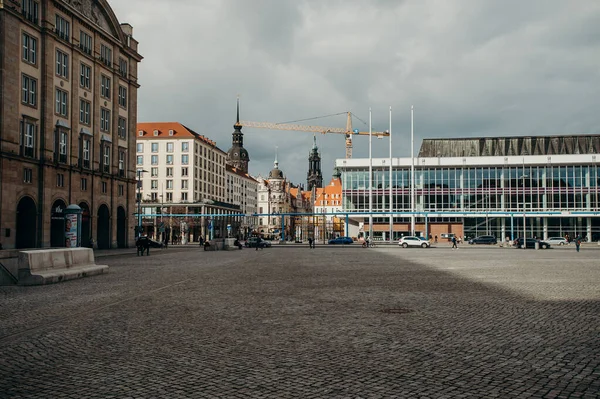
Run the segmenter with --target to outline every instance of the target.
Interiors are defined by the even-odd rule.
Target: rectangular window
[[[83,191],[87,191],[87,178],[81,178],[81,182],[80,180],[81,186],[81,190]]]
[[[101,96],[110,99],[111,95],[111,80],[110,78],[103,75],[101,75]]]
[[[159,144],[157,143],[151,143],[151,152],[153,153],[157,153],[159,150]]]
[[[120,177],[124,177],[125,175],[125,168],[126,154],[124,150],[119,150],[119,156],[118,165],[119,175]]]
[[[56,145],[55,147],[57,155],[56,161],[63,163],[67,163],[68,139],[68,133],[64,130],[60,129],[56,134]]]
[[[182,156],[181,161],[183,165],[187,165],[189,162],[189,155],[185,154],[183,155]]]
[[[91,67],[88,66],[82,63],[81,66],[80,86],[86,88],[86,89],[90,89],[91,85]]]
[[[55,32],[59,38],[63,39],[64,40],[69,41],[70,37],[70,23],[60,15],[56,14],[56,19]]]
[[[56,89],[55,98],[55,113],[65,117],[68,117],[68,93],[62,90],[58,89]]]
[[[22,37],[22,59],[26,62],[35,65],[37,62],[37,39],[23,32]]]
[[[57,187],[64,187],[64,174],[61,173],[57,173]]]
[[[31,168],[24,168],[24,174],[23,179],[25,183],[31,183],[32,181],[33,172]]]
[[[166,201],[168,202],[172,202],[173,200],[173,194],[172,192],[168,192],[167,194],[166,192]]]
[[[109,109],[101,108],[100,130],[104,132],[110,132],[110,113]]]
[[[182,177],[184,176],[188,176],[188,169],[187,167],[183,167],[181,170],[181,173]]]
[[[33,78],[26,75],[22,75],[22,102],[27,105],[33,106],[37,106],[37,80]]]
[[[102,193],[107,193],[107,182],[103,182],[105,181],[101,182],[101,187]]]
[[[166,158],[166,162],[168,165],[172,165],[173,163],[173,155],[167,155]]]
[[[137,160],[136,164],[139,165],[143,165],[143,155],[139,155],[137,156]]]
[[[127,108],[127,88],[123,86],[119,86],[118,98],[118,102],[121,107],[126,108]]]
[[[125,59],[121,58],[119,58],[119,72],[122,77],[127,78],[128,74],[128,69],[127,62]]]
[[[56,50],[56,74],[66,79],[68,79],[68,55],[59,50]]]
[[[111,67],[112,67],[112,49],[103,44],[101,44],[101,50],[100,59],[106,66]]]
[[[168,167],[166,170],[166,176],[169,177],[173,177],[173,169],[172,167]]]
[[[26,157],[35,158],[35,139],[37,128],[35,124],[27,120],[21,121],[20,147],[21,155]]]
[[[80,123],[88,125],[90,125],[90,115],[91,103],[85,100],[81,99],[80,100]]]
[[[183,189],[187,189],[188,187],[188,180],[182,180],[181,183],[181,188]]]
[[[151,164],[154,165],[158,165],[158,156],[156,155],[152,155],[151,158]]]
[[[82,51],[87,54],[90,55],[92,54],[92,37],[83,31],[80,31],[80,41],[79,46]]]
[[[188,152],[189,150],[189,143],[187,142],[182,142],[182,152]]]
[[[110,153],[111,147],[108,145],[104,145],[103,148],[103,159],[102,164],[104,173],[109,173],[110,171]]]
[[[173,189],[173,180],[167,180],[166,183],[166,188],[169,189]]]
[[[90,155],[91,153],[91,140],[83,137],[82,142],[82,150],[83,168],[88,169],[90,169],[91,165],[90,161],[91,161]]]
[[[187,201],[188,199],[188,193],[186,192],[182,192],[181,195],[181,200],[183,201]]]
[[[158,177],[158,169],[157,167],[153,167],[152,169],[151,167],[151,176],[154,177]]]
[[[151,180],[151,189],[158,189],[158,180]]]
[[[118,135],[121,139],[125,140],[127,136],[127,132],[126,127],[127,122],[125,118],[119,117],[118,122]]]
[[[32,0],[22,0],[21,5],[22,3],[22,15],[29,21],[35,24],[38,24],[39,18],[38,20],[39,12],[39,2]]]
[[[119,185],[118,186],[118,196],[124,196],[124,191],[125,193],[124,187],[124,186],[125,185],[121,184]]]
[[[168,142],[167,145],[167,151],[168,153],[172,153],[174,149],[174,146],[172,142]]]
[[[137,151],[138,153],[142,152],[143,154],[144,150],[143,147],[144,147],[143,143],[137,143]]]
[[[156,192],[152,192],[154,193],[151,193],[151,201],[156,202],[158,198],[158,194]]]

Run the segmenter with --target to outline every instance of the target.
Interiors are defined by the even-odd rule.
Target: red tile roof
[[[136,140],[159,139],[186,138],[195,138],[221,151],[216,145],[216,142],[194,131],[178,122],[142,122],[137,124]],[[172,135],[168,134],[171,130],[174,131]],[[139,134],[140,131],[144,133],[141,137]],[[153,135],[156,130],[158,135]]]

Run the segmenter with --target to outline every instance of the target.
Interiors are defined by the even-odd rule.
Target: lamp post
[[[526,212],[525,191],[525,180],[528,176],[524,174],[523,174],[521,178],[522,180],[522,191],[523,189],[522,196],[523,216],[523,240],[524,238],[523,245],[523,249],[526,249]]]
[[[142,225],[141,204],[141,174],[147,172],[147,171],[142,169],[138,169],[137,172],[138,196],[137,194],[138,200],[138,224],[137,235],[138,239],[141,235],[142,229]]]

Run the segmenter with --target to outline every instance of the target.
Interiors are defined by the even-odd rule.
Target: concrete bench
[[[86,248],[66,248],[62,249],[32,250],[24,251],[20,251],[18,263],[18,285],[40,285],[53,283],[105,273],[108,271],[108,266],[95,264],[94,254],[92,249]]]

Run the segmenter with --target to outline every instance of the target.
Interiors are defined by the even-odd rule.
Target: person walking
[[[309,248],[312,249],[313,247],[313,241],[312,237],[309,237],[308,240],[309,244]]]
[[[452,239],[452,250],[457,249],[458,249],[456,236],[453,236]]]
[[[576,247],[576,251],[579,252],[580,252],[581,239],[578,235],[578,237],[576,237],[576,243],[575,241]]]

